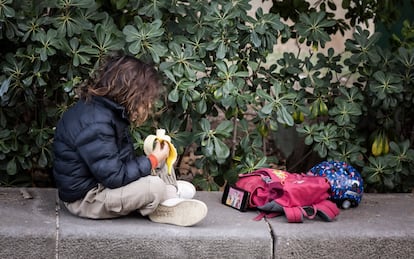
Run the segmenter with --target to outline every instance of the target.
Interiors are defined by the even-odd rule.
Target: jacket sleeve
[[[151,174],[151,165],[149,160],[146,156],[134,157],[133,159],[126,161],[121,161],[120,151],[117,146],[115,130],[108,124],[104,123],[94,123],[80,132],[76,139],[76,144],[79,154],[91,172],[99,182],[108,188],[118,188],[147,175]]]

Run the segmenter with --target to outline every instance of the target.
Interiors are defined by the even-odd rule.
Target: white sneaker
[[[187,181],[179,180],[177,180],[177,193],[179,198],[187,199],[191,199],[195,196],[196,192],[196,187],[195,189],[194,185]]]
[[[190,199],[172,198],[174,199],[169,199],[161,203],[153,213],[149,215],[149,219],[154,222],[161,223],[171,224],[181,226],[190,226],[194,225],[198,223],[206,217],[208,209],[205,203],[198,200]]]

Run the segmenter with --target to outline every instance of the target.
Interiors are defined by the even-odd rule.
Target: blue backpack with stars
[[[334,202],[340,207],[346,209],[358,206],[361,201],[363,194],[364,187],[363,184],[363,180],[359,172],[353,167],[345,162],[339,161],[325,161],[319,164],[318,164],[311,168],[307,174],[317,176],[321,176],[327,178],[331,186],[330,196],[329,199]]]

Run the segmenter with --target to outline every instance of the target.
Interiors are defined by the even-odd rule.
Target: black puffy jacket
[[[146,156],[135,157],[133,145],[129,130],[129,121],[125,109],[118,104],[104,97],[94,97],[88,102],[81,100],[64,113],[56,128],[53,147],[54,151],[54,161],[53,172],[60,199],[66,202],[72,202],[83,198],[87,192],[99,183],[108,188],[118,188],[138,179],[151,173],[151,162]]]

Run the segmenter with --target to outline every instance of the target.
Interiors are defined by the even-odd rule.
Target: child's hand
[[[158,164],[160,164],[164,163],[167,158],[169,154],[169,148],[168,144],[165,144],[159,141],[156,141],[155,146],[152,153],[151,154],[155,156],[157,158]]]

